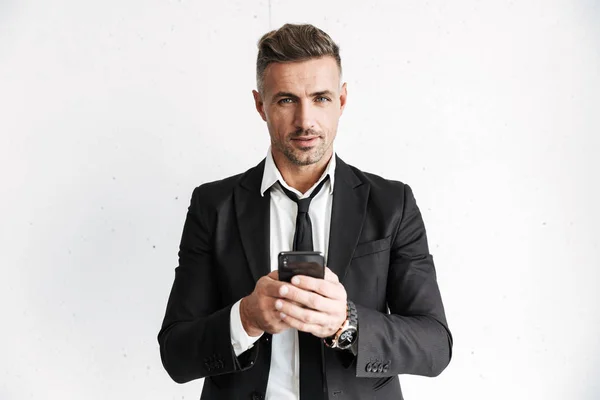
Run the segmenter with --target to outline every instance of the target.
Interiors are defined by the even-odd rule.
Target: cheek
[[[288,114],[284,112],[279,111],[277,112],[271,112],[267,114],[267,123],[271,131],[275,134],[279,136],[285,136],[290,130],[293,123],[293,119]]]
[[[285,132],[287,132],[284,125],[283,125],[281,120],[277,117],[272,115],[267,115],[267,121],[266,121],[269,133],[272,139],[279,141],[285,136]]]
[[[339,119],[339,116],[335,110],[327,110],[327,111],[323,113],[322,120],[322,128],[323,128],[328,131],[330,135],[335,135]]]

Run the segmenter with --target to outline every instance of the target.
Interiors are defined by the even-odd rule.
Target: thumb
[[[326,266],[325,271],[324,279],[328,281],[339,283],[339,279],[337,275],[330,269],[327,267]]]
[[[276,270],[272,271],[266,276],[274,280],[279,280],[278,273],[278,271]]]

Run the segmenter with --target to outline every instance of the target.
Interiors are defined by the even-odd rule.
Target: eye
[[[314,99],[318,102],[322,102],[321,103],[325,102],[329,102],[330,100],[329,98],[322,96],[321,96]]]
[[[290,98],[283,98],[278,101],[278,104],[289,104],[293,102],[294,101]]]

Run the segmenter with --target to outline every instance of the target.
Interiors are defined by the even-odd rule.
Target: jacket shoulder
[[[236,187],[243,184],[248,185],[260,185],[260,180],[262,176],[264,161],[242,173],[218,180],[204,183],[194,189],[192,196],[192,204],[196,202],[205,209],[216,209],[232,198],[234,191]]]
[[[376,174],[371,173],[363,171],[351,165],[348,165],[361,181],[370,185],[372,191],[385,193],[389,195],[399,194],[403,194],[408,186],[407,184],[401,181],[388,179]]]
[[[193,196],[196,196],[202,199],[204,204],[207,200],[212,200],[218,203],[230,196],[234,189],[239,183],[245,173],[241,173],[222,179],[204,183],[195,188]]]
[[[365,172],[353,166],[348,165],[361,182],[370,186],[369,199],[371,206],[384,214],[388,213],[403,216],[407,208],[416,208],[416,202],[413,191],[409,185],[401,181],[397,180],[387,179],[376,174]]]

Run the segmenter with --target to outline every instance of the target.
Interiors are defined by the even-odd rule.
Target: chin
[[[314,164],[319,162],[323,158],[323,153],[315,149],[305,151],[291,151],[286,153],[288,160],[294,164],[300,166],[306,166]]]

